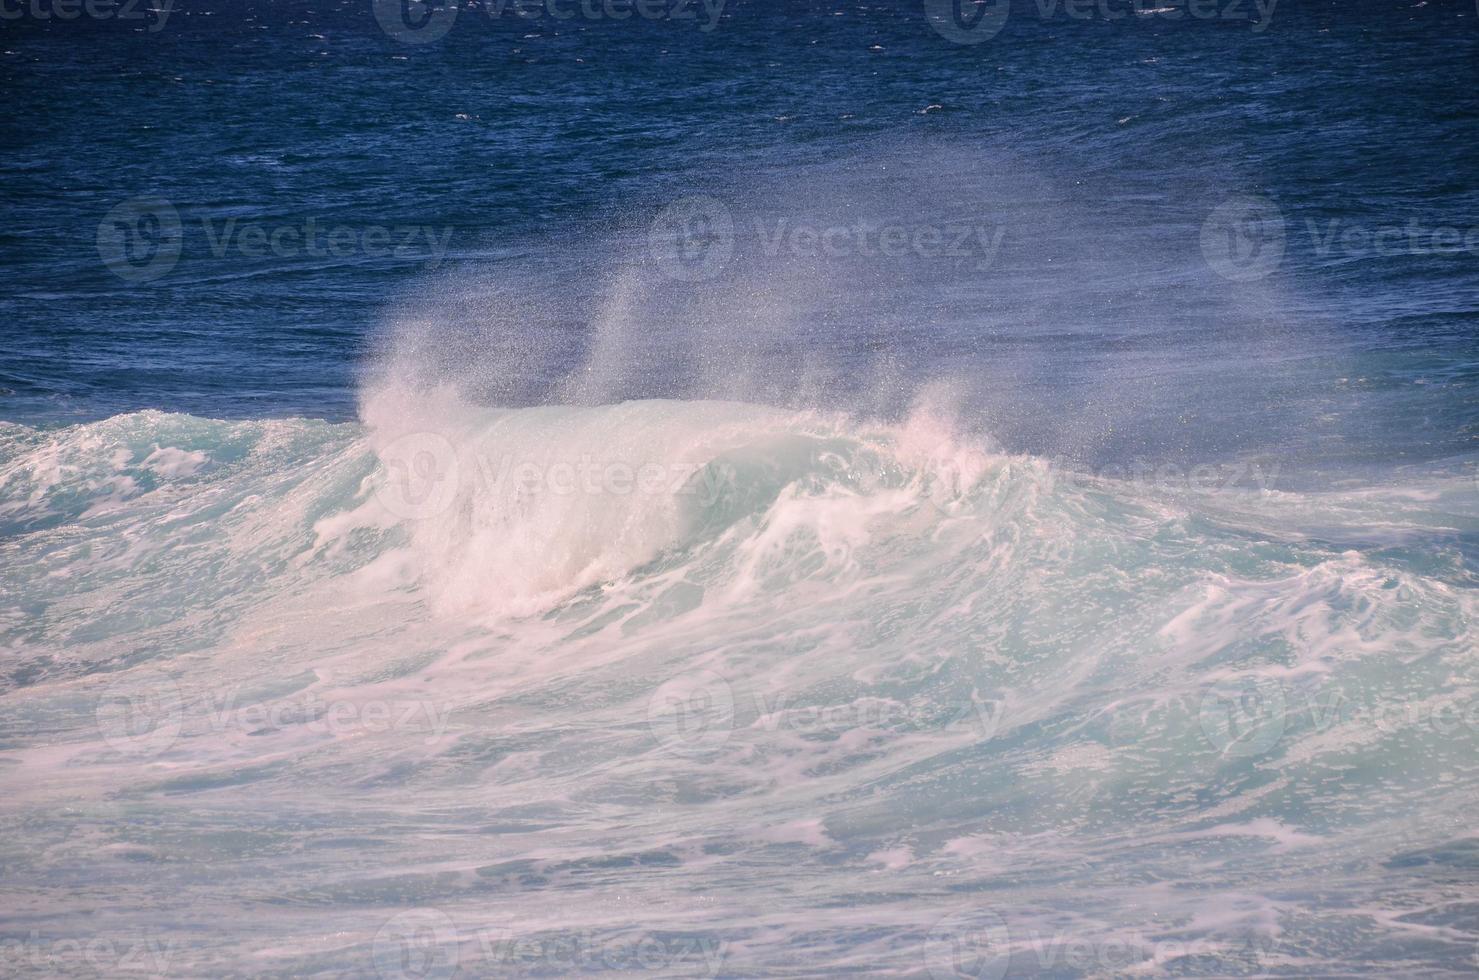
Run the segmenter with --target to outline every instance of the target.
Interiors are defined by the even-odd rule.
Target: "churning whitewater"
[[[1108,478],[982,445],[925,402],[894,424],[730,402],[637,401],[586,407],[489,408],[384,384],[365,395],[364,422],[223,421],[146,411],[58,429],[0,428],[0,499],[8,613],[7,778],[19,814],[1,838],[8,875],[79,886],[43,893],[14,914],[86,917],[98,893],[110,896],[105,936],[149,937],[174,970],[311,973],[354,965],[399,975],[409,935],[426,973],[630,969],[699,976],[818,969],[952,975],[967,944],[975,973],[1322,972],[1364,947],[1391,946],[1416,962],[1464,966],[1473,950],[1452,915],[1453,881],[1475,861],[1475,597],[1458,552],[1432,548],[1473,520],[1475,485],[1461,479],[1318,494]],[[205,914],[235,919],[232,945],[191,932]],[[175,887],[146,889],[129,869],[142,864]],[[1315,893],[1331,912],[1299,914]]]

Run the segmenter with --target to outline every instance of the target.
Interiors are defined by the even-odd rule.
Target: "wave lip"
[[[924,420],[863,431],[841,419],[731,402],[638,401],[598,407],[546,407],[505,410],[472,408],[447,395],[416,402],[412,411],[400,392],[367,402],[368,439],[382,466],[374,496],[391,518],[403,523],[419,566],[432,580],[442,608],[514,615],[537,613],[559,597],[620,578],[668,553],[720,535],[739,520],[776,521],[770,510],[783,495],[889,496],[896,506],[952,508],[985,470],[986,455],[959,449],[948,429]]]

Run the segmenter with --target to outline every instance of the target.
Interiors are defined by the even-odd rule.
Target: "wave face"
[[[88,962],[58,931],[108,896],[107,939],[190,975],[240,967],[264,974],[651,971],[662,975],[855,972],[919,975],[1294,974],[1461,971],[1472,966],[1479,728],[1472,553],[1479,495],[1467,479],[1311,494],[1078,474],[1035,457],[997,453],[925,406],[894,425],[733,402],[669,401],[497,410],[385,388],[366,400],[365,422],[223,421],[146,411],[51,431],[0,427],[6,809],[3,862],[13,907],[40,930],[11,952],[65,973]],[[230,940],[201,924],[234,921]]]

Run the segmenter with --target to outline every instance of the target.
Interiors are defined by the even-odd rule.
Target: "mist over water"
[[[528,245],[529,258],[458,269],[411,291],[392,316],[361,402],[388,388],[450,386],[474,402],[505,405],[610,403],[635,398],[741,401],[891,420],[903,419],[926,391],[945,401],[980,441],[1093,465],[1138,454],[1193,463],[1249,451],[1282,452],[1307,445],[1317,420],[1299,389],[1341,367],[1324,323],[1289,323],[1281,284],[1229,284],[1210,275],[1196,242],[1204,212],[1189,207],[1182,223],[1131,198],[1090,206],[1082,172],[983,142],[881,140],[848,156],[782,172],[734,175],[720,188],[633,203],[604,227],[574,230]],[[1307,362],[1311,349],[1321,349],[1319,369]],[[1286,443],[1268,438],[1276,425]]]

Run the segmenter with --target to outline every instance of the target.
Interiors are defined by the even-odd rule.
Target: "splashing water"
[[[510,973],[1026,975],[1457,973],[1473,967],[1479,693],[1475,685],[1473,542],[1479,499],[1472,480],[1442,475],[1314,492],[1095,475],[1019,449],[1021,430],[986,435],[990,390],[909,383],[895,351],[842,369],[790,361],[791,329],[726,333],[715,318],[769,275],[762,262],[705,293],[706,314],[675,315],[657,280],[624,275],[604,284],[593,336],[560,335],[563,306],[472,307],[468,332],[437,312],[477,290],[401,314],[366,376],[360,421],[216,420],[146,411],[54,430],[0,426],[5,642],[3,861],[9,910],[39,930],[9,951],[22,965],[85,973],[91,943],[135,951],[145,968],[185,973],[444,975]],[[808,310],[795,274],[729,322],[791,324]],[[664,350],[670,397],[652,398],[650,351]]]

